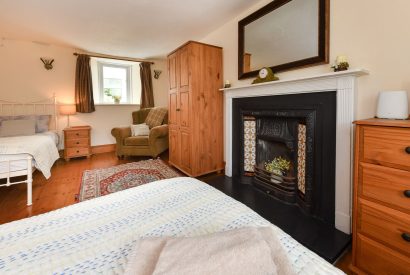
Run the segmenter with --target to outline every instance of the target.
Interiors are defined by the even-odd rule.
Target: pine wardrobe
[[[193,41],[189,41],[169,54],[167,59],[169,79],[169,96],[168,100],[169,108],[169,163],[189,176],[199,176],[224,169],[223,152],[223,93],[219,90],[222,86],[223,81],[222,72],[222,48]]]

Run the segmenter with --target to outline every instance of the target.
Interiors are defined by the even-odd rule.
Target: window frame
[[[104,67],[119,68],[126,69],[126,87],[127,101],[125,102],[121,102],[118,104],[123,104],[128,105],[133,104],[132,91],[132,81],[131,77],[132,65],[124,64],[119,64],[110,62],[98,61],[97,60],[98,76],[98,83],[99,93],[100,99],[98,104],[100,105],[104,105],[115,104],[112,102],[104,102],[104,80],[103,69]]]

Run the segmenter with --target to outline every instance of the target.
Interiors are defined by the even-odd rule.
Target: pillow
[[[168,111],[166,108],[160,107],[155,107],[157,108],[152,108],[148,114],[146,119],[145,122],[149,127],[150,129],[154,127],[162,125],[163,120],[164,122],[165,115],[166,115]]]
[[[0,137],[20,136],[33,135],[35,134],[35,127],[36,123],[34,119],[24,120],[25,119],[21,120],[7,120],[2,122],[2,126],[0,130]]]
[[[36,116],[36,133],[41,133],[49,131],[49,124],[51,116],[52,115],[40,115]]]
[[[36,133],[40,133],[49,131],[49,124],[51,117],[51,115],[19,115],[15,116],[0,116],[0,127],[4,121],[15,120],[35,120],[36,124],[35,129],[36,127]]]
[[[149,126],[147,124],[143,123],[144,124],[131,125],[131,132],[132,136],[148,136],[150,131],[149,128]]]

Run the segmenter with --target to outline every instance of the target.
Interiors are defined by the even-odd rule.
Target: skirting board
[[[106,145],[101,145],[93,146],[91,147],[92,153],[93,154],[98,154],[102,153],[115,152],[116,148],[116,144],[104,144]]]
[[[99,154],[104,153],[115,152],[116,148],[116,144],[104,144],[106,145],[102,145],[92,146],[91,149],[92,154]],[[62,158],[64,154],[64,150],[59,150],[60,157]]]

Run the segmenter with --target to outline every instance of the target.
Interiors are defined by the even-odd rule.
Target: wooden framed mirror
[[[261,68],[266,67],[270,67],[273,72],[277,72],[289,70],[302,67],[328,63],[329,42],[329,0],[275,0],[238,22],[238,79],[242,79],[256,76]]]

